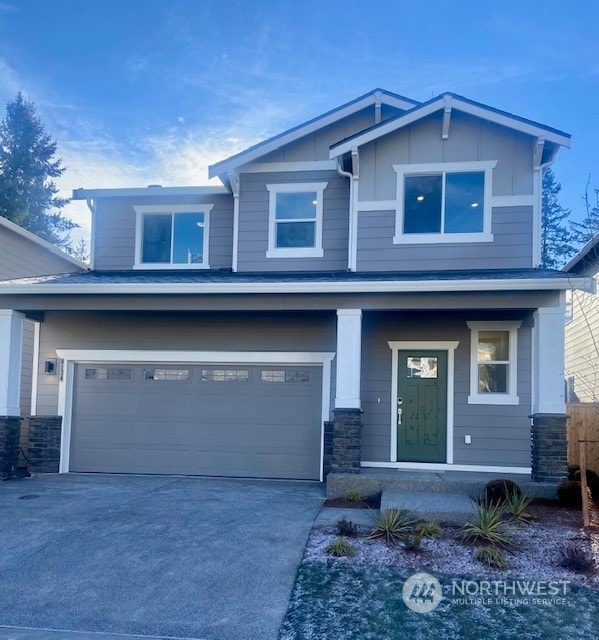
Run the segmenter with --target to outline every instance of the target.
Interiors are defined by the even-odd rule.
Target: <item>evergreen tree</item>
[[[63,247],[69,247],[68,233],[78,225],[61,215],[60,211],[70,200],[58,197],[58,188],[52,179],[61,176],[65,169],[61,165],[61,160],[55,158],[57,143],[47,134],[44,126],[36,113],[35,105],[19,92],[14,100],[7,102],[5,117],[0,124],[0,215],[51,242]]]
[[[75,258],[81,262],[85,263],[89,263],[89,254],[87,246],[85,239],[81,238],[74,247],[70,251],[71,255]]]
[[[556,180],[552,170],[548,168],[543,172],[542,188],[541,267],[546,268],[560,268],[575,251],[572,234],[567,224],[567,220],[570,214],[570,210],[563,208],[558,201],[558,195],[561,189],[561,184]]]
[[[571,232],[575,242],[582,246],[587,243],[599,230],[599,188],[592,189],[593,194],[589,194],[591,179],[589,175],[587,182],[583,199],[585,207],[586,217],[580,222],[571,222]]]

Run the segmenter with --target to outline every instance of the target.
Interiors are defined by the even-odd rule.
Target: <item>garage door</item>
[[[70,470],[84,472],[148,473],[280,478],[318,479],[320,471],[322,368],[313,366],[173,365],[79,364],[76,368],[74,382]]]

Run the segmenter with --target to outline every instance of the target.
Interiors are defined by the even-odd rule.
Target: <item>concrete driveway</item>
[[[0,483],[0,638],[47,640],[105,638],[89,632],[214,640],[274,640],[285,613],[295,575],[311,525],[324,499],[324,487],[318,483],[177,477],[93,475],[44,476]]]

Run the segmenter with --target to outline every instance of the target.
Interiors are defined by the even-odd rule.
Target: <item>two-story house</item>
[[[47,451],[56,450],[56,471],[166,473],[250,477],[322,479],[327,471],[427,469],[522,474],[538,480],[557,480],[565,470],[565,422],[563,372],[564,290],[584,282],[562,272],[539,269],[541,173],[570,138],[566,133],[448,93],[422,103],[377,89],[210,167],[210,176],[220,178],[221,187],[77,189],[73,197],[87,200],[93,217],[91,270],[87,273],[16,280],[0,284],[0,306],[41,319],[37,410],[47,416]],[[0,341],[10,345],[13,326],[0,326]]]

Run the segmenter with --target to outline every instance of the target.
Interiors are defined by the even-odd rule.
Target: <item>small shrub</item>
[[[326,547],[325,551],[326,553],[335,557],[340,557],[351,556],[355,555],[356,551],[355,547],[348,542],[346,538],[342,537],[339,537],[334,540]]]
[[[568,480],[573,480],[574,478],[574,474],[581,469],[579,465],[569,465],[568,468]]]
[[[480,502],[476,504],[476,517],[474,522],[467,522],[463,527],[459,535],[460,539],[464,542],[469,543],[481,543],[507,547],[512,543],[512,532],[513,526],[504,519],[505,507],[503,504],[493,502],[489,503]]]
[[[571,545],[560,550],[560,566],[581,573],[588,573],[594,570],[594,563],[585,550],[574,545]]]
[[[350,490],[345,493],[344,499],[350,502],[360,502],[365,500],[365,495],[361,491],[353,489],[355,490]]]
[[[491,567],[503,569],[508,566],[507,560],[502,550],[496,547],[490,546],[485,546],[477,549],[474,554],[474,558]]]
[[[593,500],[599,503],[599,478],[596,478],[589,483],[589,487],[592,497]]]
[[[338,534],[341,536],[354,536],[357,534],[358,528],[357,524],[350,520],[347,520],[344,516],[336,524]]]
[[[526,511],[533,498],[514,492],[515,493],[508,492],[505,503],[506,510],[515,518],[523,522],[529,522],[534,518]]]
[[[517,483],[509,479],[494,479],[487,483],[485,490],[485,498],[488,503],[499,503],[504,502],[507,498],[508,494],[512,494],[516,493],[520,496],[521,490]]]
[[[425,522],[420,524],[417,528],[417,532],[420,537],[427,538],[435,538],[439,539],[443,537],[443,533],[440,525],[436,522]]]
[[[400,508],[398,509],[386,510],[379,515],[373,516],[374,523],[374,527],[368,535],[368,539],[384,538],[386,543],[395,545],[399,542],[404,534],[414,528],[418,521],[408,512]]]
[[[590,469],[586,469],[586,474],[587,486],[590,486],[591,482],[599,477],[597,473]],[[581,482],[581,470],[579,469],[573,473],[571,480],[577,481]]]
[[[404,546],[407,551],[415,552],[419,551],[421,545],[422,537],[417,534],[410,533],[405,535],[403,539]]]
[[[557,495],[559,501],[563,506],[576,508],[580,509],[582,506],[581,483],[579,481],[571,480],[565,480],[558,486]]]

